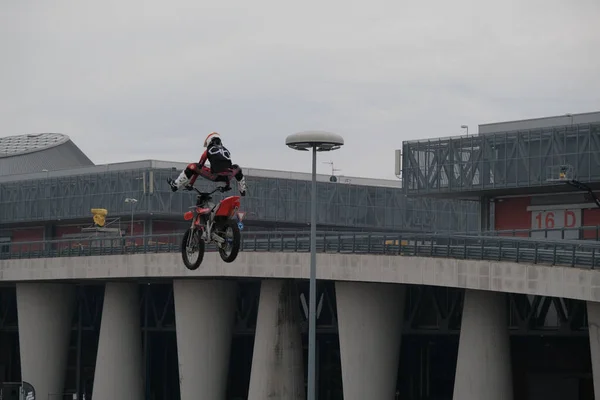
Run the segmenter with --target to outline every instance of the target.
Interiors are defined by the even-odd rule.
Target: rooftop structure
[[[572,190],[564,181],[574,179],[595,189],[600,187],[600,112],[580,114],[570,114],[552,117],[480,125],[478,134],[403,142],[403,149],[397,151],[396,174],[402,175],[404,191],[408,195],[433,195],[451,198],[476,199],[485,196],[516,195],[568,191]]]
[[[572,114],[568,113],[563,115],[528,119],[491,123],[479,124],[478,131],[480,135],[484,134],[504,132],[519,131],[535,129],[544,129],[565,126],[600,123],[600,111],[594,112]]]
[[[92,161],[70,140],[69,136],[58,133],[39,133],[4,137],[0,137],[0,176],[4,176],[16,174],[23,174],[48,170],[71,168],[94,165]]]
[[[188,165],[185,163],[172,161],[150,160],[141,160],[128,162],[94,165],[60,169],[54,169],[46,171],[38,170],[31,172],[17,172],[10,174],[0,174],[0,183],[6,182],[41,179],[46,179],[102,173],[113,173],[133,170],[138,169],[153,169],[181,171]],[[245,175],[251,177],[303,180],[311,181],[311,173],[250,168],[242,166]],[[400,180],[394,180],[336,175],[337,182],[345,184],[363,185],[380,187],[401,188],[402,185]],[[317,181],[324,182],[330,182],[331,175],[327,174],[317,174]]]

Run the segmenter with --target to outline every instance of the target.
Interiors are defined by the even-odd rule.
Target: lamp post
[[[133,198],[126,198],[125,201],[125,203],[131,203],[131,222],[130,235],[133,236],[134,224],[134,206],[138,201],[137,199]]]
[[[308,379],[307,400],[315,400],[316,396],[316,327],[316,223],[317,195],[316,174],[317,152],[330,151],[338,149],[344,144],[343,138],[339,135],[333,133],[321,131],[305,131],[290,135],[286,139],[286,145],[294,150],[305,151],[312,149],[312,180],[311,203],[311,230],[310,237],[311,257],[310,261],[309,316]]]
[[[468,125],[461,125],[462,130],[463,129],[466,129],[466,135],[468,136],[469,134]]]

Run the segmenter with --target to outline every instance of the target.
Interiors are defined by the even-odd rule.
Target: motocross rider
[[[191,163],[182,171],[176,180],[168,179],[168,183],[174,193],[183,186],[193,186],[198,176],[202,176],[204,178],[214,182],[226,182],[228,189],[229,187],[231,178],[234,176],[238,183],[238,189],[241,196],[245,196],[246,192],[246,183],[241,168],[236,164],[232,164],[230,152],[222,144],[220,136],[217,132],[212,132],[206,138],[204,142],[205,150],[198,163]],[[204,166],[208,159],[210,167]]]

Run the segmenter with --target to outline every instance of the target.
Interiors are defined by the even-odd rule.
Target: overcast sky
[[[310,172],[310,155],[288,149],[284,142],[287,134],[306,129],[326,129],[343,135],[347,144],[340,150],[321,156],[320,161],[332,160],[342,175],[394,178],[394,152],[404,140],[461,134],[461,124],[468,124],[472,133],[482,123],[600,110],[600,0],[405,1],[401,0],[308,0],[292,2],[269,0],[165,0],[45,1],[0,1],[0,136],[39,132],[66,132],[96,164],[149,158],[190,163],[200,157],[204,137],[211,131],[219,131],[237,163],[249,167]],[[320,163],[319,172],[327,173],[329,166]]]

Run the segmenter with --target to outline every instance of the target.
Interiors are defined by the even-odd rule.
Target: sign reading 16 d
[[[562,210],[540,211],[536,211],[532,212],[532,229],[551,229],[574,228],[581,227],[581,209],[577,209],[575,210]]]

